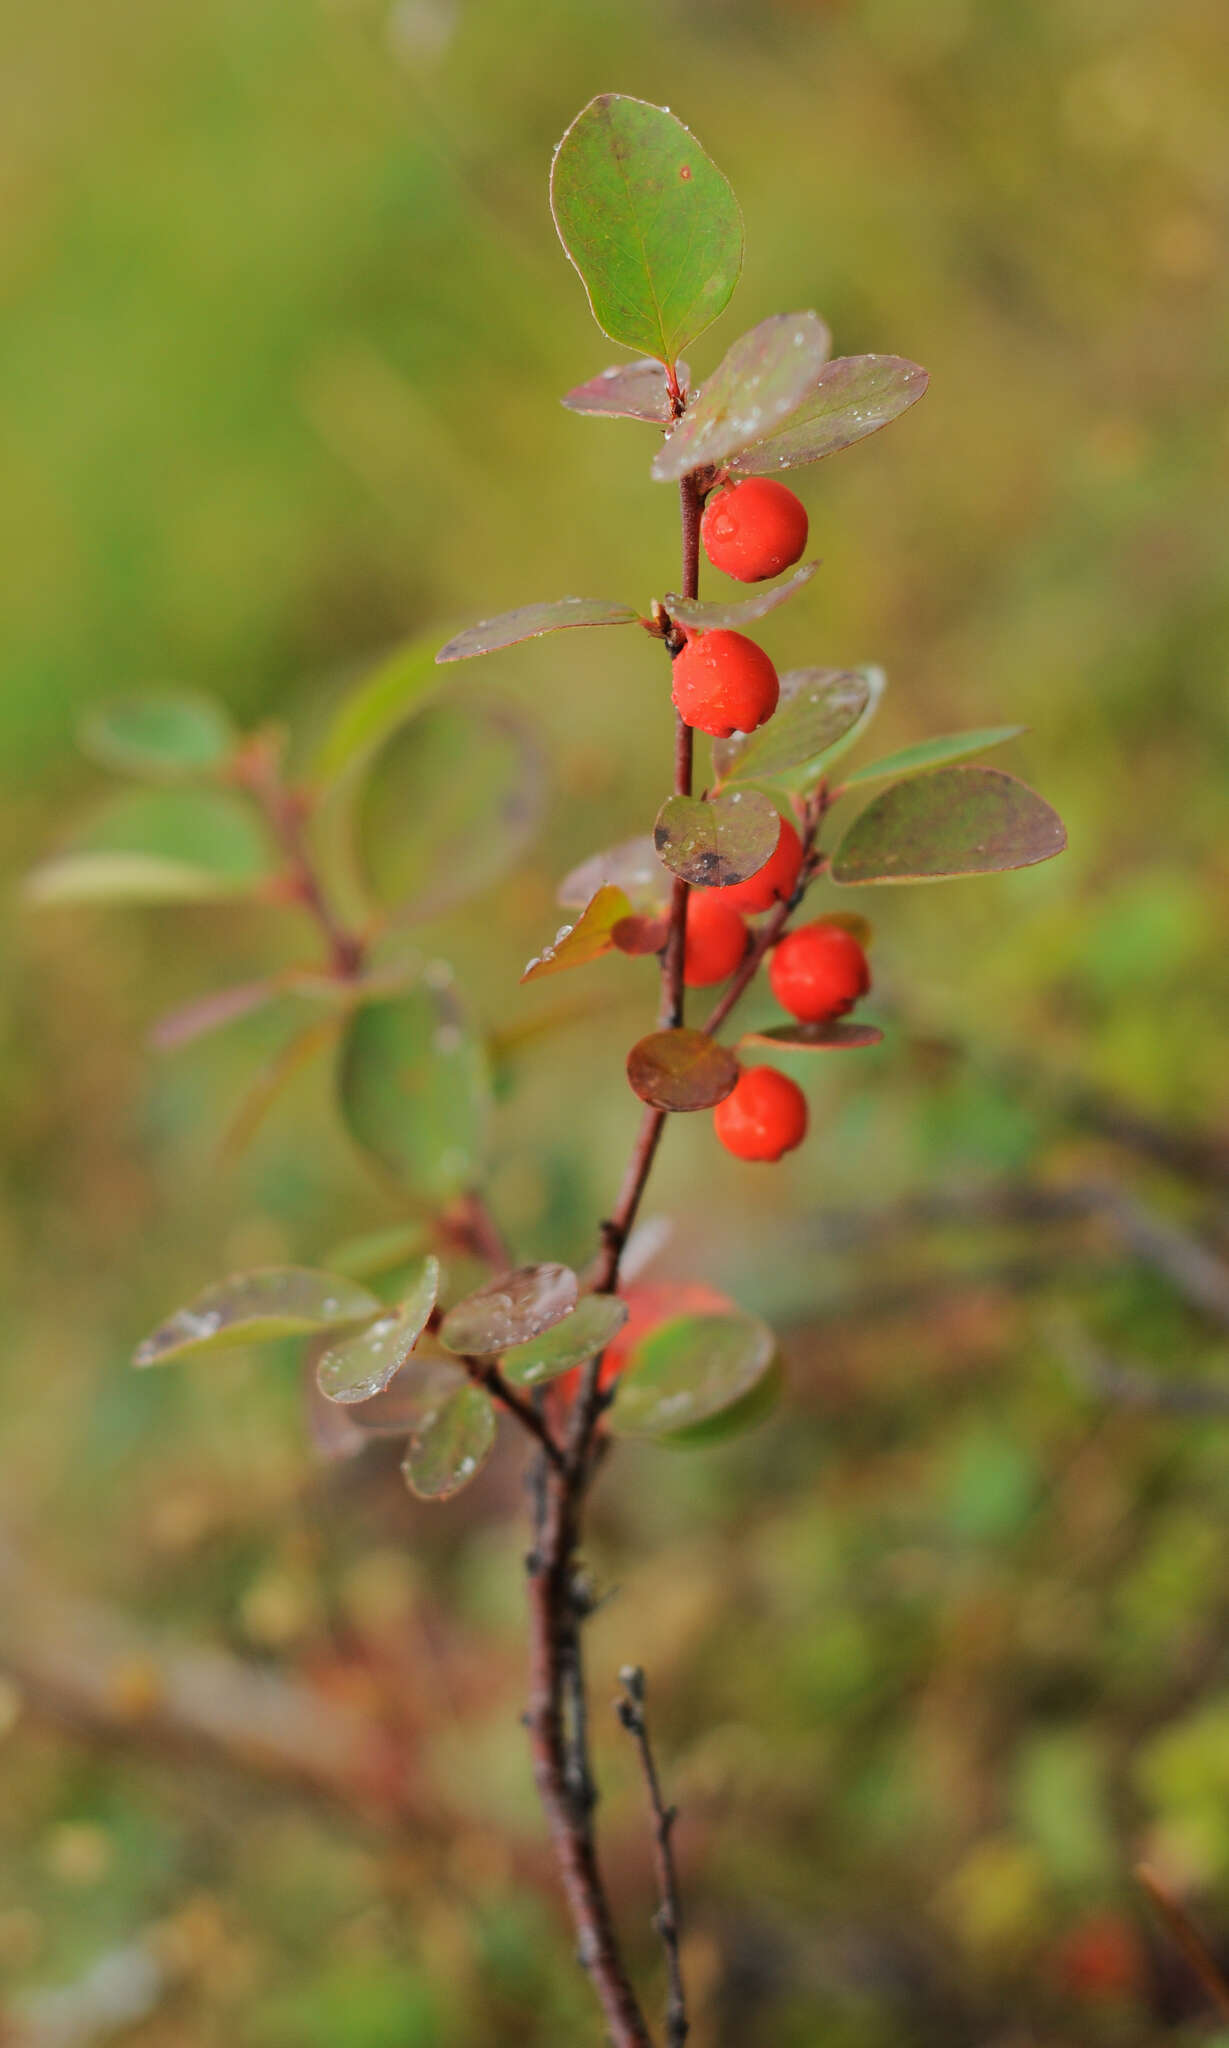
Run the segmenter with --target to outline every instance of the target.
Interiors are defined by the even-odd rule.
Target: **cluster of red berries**
[[[714,737],[727,738],[735,732],[750,732],[766,722],[776,709],[779,692],[777,673],[770,659],[756,643],[734,630],[688,632],[673,665],[673,702],[685,723]],[[718,569],[745,583],[772,577],[799,560],[807,542],[808,518],[801,501],[786,486],[766,478],[748,478],[710,498],[702,519],[701,536],[708,559]]]
[[[773,716],[780,692],[775,667],[760,647],[736,631],[689,632],[673,664],[673,703],[686,724],[719,738],[754,730]],[[807,513],[798,498],[781,483],[750,477],[711,497],[703,516],[700,535],[712,566],[743,582],[774,576],[799,561],[808,539]],[[743,960],[750,938],[744,918],[791,899],[801,871],[803,846],[793,825],[783,817],[776,849],[766,865],[746,882],[718,890],[693,890],[688,901],[684,974],[688,987],[706,987],[727,979]],[[870,987],[869,967],[861,944],[843,925],[819,919],[788,934],[774,946],[768,976],[776,1000],[801,1024],[823,1024],[843,1016]],[[744,1067],[733,1091],[714,1110],[714,1129],[724,1147],[741,1159],[775,1161],[800,1144],[807,1133],[807,1101],[797,1084],[771,1066]]]

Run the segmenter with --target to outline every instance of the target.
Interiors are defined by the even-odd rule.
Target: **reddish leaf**
[[[680,1028],[652,1033],[638,1042],[631,1050],[627,1063],[628,1080],[639,1098],[654,1108],[674,1112],[692,1112],[711,1108],[731,1093],[738,1080],[738,1063],[731,1051],[696,1029]]]
[[[928,374],[919,365],[893,356],[869,355],[835,359],[821,370],[808,397],[777,432],[743,447],[729,465],[736,475],[767,474],[817,461],[880,429],[917,401],[927,388]]]
[[[669,895],[669,887],[656,854],[653,839],[647,834],[592,855],[568,874],[558,886],[557,901],[564,908],[583,908],[604,884],[612,884],[622,888],[636,911],[652,912],[665,904]]]
[[[736,885],[757,873],[774,853],[781,832],[780,814],[767,796],[754,789],[734,789],[704,800],[678,795],[670,797],[662,807],[655,826],[654,841],[660,860],[676,875],[697,887],[724,887]]]
[[[883,1041],[882,1029],[866,1023],[834,1021],[820,1024],[791,1024],[743,1034],[742,1044],[786,1052],[852,1049],[874,1046]]]
[[[561,403],[578,414],[633,418],[665,425],[673,416],[664,366],[652,357],[637,362],[612,366],[566,394]],[[676,375],[680,386],[685,390],[689,382],[689,367],[681,361],[676,365]]]
[[[666,610],[677,623],[700,630],[738,629],[768,614],[809,582],[820,566],[817,560],[799,566],[783,582],[745,598],[726,601],[689,600],[670,593],[663,602]]]
[[[793,415],[815,383],[829,352],[832,338],[824,322],[812,310],[793,314],[772,315],[738,339],[692,401],[654,460],[651,473],[659,480],[676,480],[697,467],[723,463]]]
[[[1067,835],[1059,817],[1033,790],[1000,770],[953,766],[898,782],[883,792],[857,818],[839,846],[832,865],[832,880],[845,884],[919,881],[1018,869],[1049,859],[1064,849]]]
[[[632,956],[657,954],[663,950],[668,940],[670,925],[667,917],[652,918],[641,915],[632,915],[619,920],[612,932],[613,943],[620,951]]]
[[[579,627],[636,623],[639,616],[635,609],[615,601],[570,597],[528,605],[477,623],[460,633],[439,650],[435,658],[439,664],[485,654],[528,639],[556,631]]]
[[[525,982],[589,963],[615,948],[615,927],[631,919],[632,905],[623,890],[608,883],[597,891],[574,925],[562,927],[552,942],[524,970],[520,981]]]
[[[519,1268],[504,1274],[454,1306],[445,1317],[439,1332],[441,1342],[451,1351],[462,1356],[492,1356],[539,1335],[561,1321],[575,1309],[580,1289],[576,1274],[566,1266],[548,1263]]]

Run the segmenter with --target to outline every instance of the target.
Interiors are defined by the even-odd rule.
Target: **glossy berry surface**
[[[719,900],[745,914],[753,914],[769,909],[776,903],[789,900],[797,883],[802,861],[802,845],[799,835],[788,819],[783,818],[776,848],[763,868],[745,881],[721,890]]]
[[[770,659],[755,642],[733,631],[721,629],[693,634],[673,661],[671,698],[685,723],[712,736],[728,738],[735,732],[751,732],[770,718],[777,705],[779,690],[777,673]]]
[[[728,978],[740,963],[746,950],[747,929],[737,908],[728,903],[728,893],[693,889],[688,896],[685,943],[684,976],[687,987],[695,988],[711,986]]]
[[[806,1099],[797,1084],[771,1066],[744,1068],[732,1093],[716,1106],[713,1115],[715,1133],[723,1146],[735,1156],[746,1161],[774,1162],[801,1143],[807,1132],[808,1114]]]
[[[710,498],[702,518],[701,535],[711,565],[739,581],[752,582],[772,577],[799,561],[806,546],[809,516],[794,492],[775,480],[755,477],[740,482]]]
[[[870,987],[870,973],[865,954],[857,939],[840,925],[820,921],[807,924],[788,934],[774,950],[769,970],[770,985],[777,1001],[798,1020],[809,1024],[830,1021],[843,1016]]]

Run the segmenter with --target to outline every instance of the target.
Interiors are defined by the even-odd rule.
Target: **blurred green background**
[[[613,358],[555,241],[545,198],[550,149],[589,96],[611,88],[672,104],[731,177],[747,219],[747,267],[731,313],[689,353],[700,378],[735,334],[774,310],[817,306],[843,352],[896,351],[930,368],[925,402],[882,435],[803,475],[821,576],[762,632],[777,663],[881,661],[892,684],[876,742],[1018,718],[1032,730],[1001,756],[1064,812],[1071,851],[1035,873],[874,896],[877,1050],[807,1076],[815,1137],[774,1174],[736,1167],[699,1117],[671,1130],[650,1208],[679,1218],[658,1272],[720,1281],[786,1333],[789,1405],[756,1435],[711,1454],[621,1453],[598,1499],[592,1649],[611,1874],[639,1977],[657,1995],[644,1818],[605,1696],[620,1662],[647,1664],[685,1872],[697,2048],[1209,2041],[1209,2011],[1136,1902],[1129,1871],[1146,1855],[1229,1947],[1229,1679],[1224,1558],[1229,1432],[1214,1410],[1229,1359],[1225,1018],[1229,27],[1220,0],[766,1],[211,0],[70,5],[6,22],[0,448],[6,490],[0,856],[15,881],[103,788],[72,742],[83,709],[131,685],[176,680],[220,692],[240,719],[317,732],[346,678],[404,634],[566,590],[647,600],[675,583],[676,500],[648,480],[649,430],[567,415],[557,395]],[[322,1259],[332,1242],[395,1215],[334,1130],[325,1061],[303,1069],[237,1163],[216,1156],[234,1094],[285,1035],[284,1017],[255,1018],[168,1059],[144,1046],[153,1019],[196,991],[311,952],[267,911],[13,913],[4,920],[3,1499],[0,1523],[0,2029],[22,2043],[347,2048],[598,2041],[556,1902],[523,1752],[518,1448],[448,1511],[407,1500],[391,1449],[324,1465],[308,1443],[291,1356],[136,1378],[127,1354],[166,1310],[233,1265]],[[592,848],[645,828],[664,790],[670,718],[651,643],[598,633],[535,643],[486,663],[481,688],[533,712],[552,771],[543,831],[515,871],[429,931],[492,1026],[511,1032],[574,991],[592,1004],[566,1028],[522,1040],[500,1116],[493,1199],[522,1254],[584,1258],[635,1123],[620,1061],[652,1005],[648,964],[603,962],[541,994],[515,978],[555,925],[554,880]],[[399,1762],[354,1790],[357,1728],[383,1730]],[[212,1729],[182,1742],[149,1709],[177,1687]]]

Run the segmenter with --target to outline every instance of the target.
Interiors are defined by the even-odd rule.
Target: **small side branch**
[[[1204,1939],[1184,1909],[1154,1869],[1142,1862],[1135,1870],[1135,1877],[1213,2004],[1224,2018],[1229,2018],[1229,1982]]]
[[[538,1443],[550,1464],[558,1471],[562,1471],[564,1464],[563,1454],[550,1431],[540,1410],[518,1393],[505,1379],[494,1362],[465,1356],[459,1360],[474,1384],[481,1387],[518,1422],[523,1429]]]
[[[683,2048],[690,2030],[680,1958],[681,1913],[672,1839],[677,1810],[664,1804],[646,1723],[644,1671],[638,1667],[626,1667],[618,1674],[624,1695],[616,1703],[617,1718],[636,1743],[652,1816],[655,1870],[660,1903],[652,1924],[662,1940],[666,1960],[668,1985],[666,2020],[666,2048]]]

